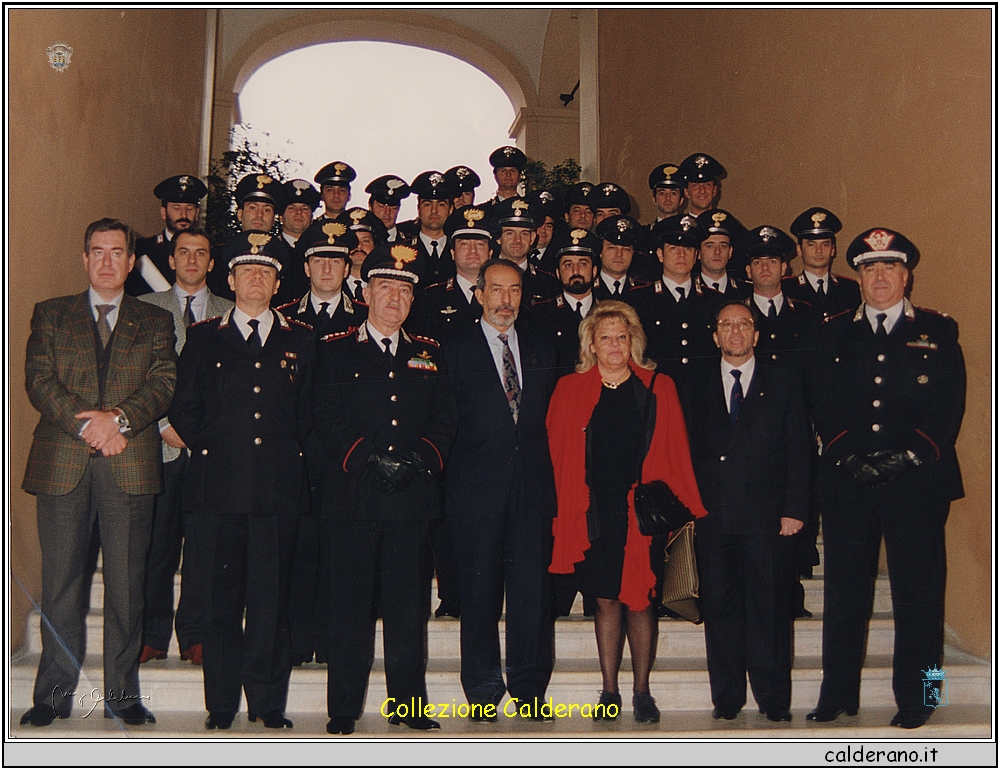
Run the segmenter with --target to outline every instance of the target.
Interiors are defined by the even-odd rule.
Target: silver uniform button
[[[397,397],[394,393],[390,398],[390,401],[395,402],[397,401]]]
[[[262,363],[258,361],[254,365],[256,369],[260,369],[262,367]]]
[[[262,439],[259,437],[258,437],[254,439],[254,441],[255,445],[259,445],[262,443]]]
[[[390,371],[388,376],[389,376],[390,379],[393,379],[395,376],[395,372],[391,371]]]
[[[876,408],[882,407],[881,406],[881,402],[878,398],[872,402],[872,406]]]
[[[880,431],[882,426],[879,424],[873,424],[872,427],[872,431],[874,432],[878,432]]]
[[[687,329],[689,325],[688,324],[687,322],[683,322],[681,325],[682,330],[683,329]]]
[[[686,339],[682,339],[681,341],[681,345],[683,346],[687,346],[688,344],[688,340]]]
[[[721,455],[719,460],[724,462],[726,460],[726,456],[725,455]]]
[[[222,364],[221,362],[217,362],[216,365],[217,368],[221,368]]]
[[[777,336],[776,333],[771,333],[770,338],[770,339],[775,340]]]
[[[261,390],[260,386],[254,386],[253,391],[255,394],[259,394],[261,391]]]
[[[209,451],[208,449],[203,449],[201,453],[203,456],[208,455]]]
[[[877,360],[880,362],[884,362],[885,360],[885,356],[884,354],[880,354],[877,356]]]
[[[392,451],[394,450],[394,446],[393,445],[389,445],[388,447],[388,451]]]
[[[358,372],[356,372],[354,376],[356,377],[354,378],[358,378],[360,377],[360,373]]]
[[[659,326],[661,323],[660,319],[659,321],[658,319],[655,323],[656,326]]]
[[[562,335],[562,331],[560,330],[558,331],[557,332],[557,336],[561,336]]]
[[[689,361],[690,360],[686,357],[682,358],[682,364],[687,364]]]
[[[398,420],[394,419],[392,420],[391,421],[391,425],[395,427],[396,426],[398,426]]]
[[[882,384],[883,380],[884,379],[880,376],[876,376],[874,379],[874,383],[877,384]]]
[[[261,413],[259,412],[255,412],[254,414],[254,418],[259,420],[261,417]]]
[[[777,354],[772,354],[771,358],[773,359],[771,360],[777,360]]]

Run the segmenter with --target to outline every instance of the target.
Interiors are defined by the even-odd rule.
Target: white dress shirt
[[[563,294],[565,300],[573,311],[577,312],[577,302],[581,303],[580,313],[585,317],[589,313],[594,301],[593,293],[592,292],[584,297],[579,297],[568,293],[564,291]]]
[[[341,301],[342,292],[338,291],[335,295],[328,300],[322,300],[310,291],[310,299],[314,312],[318,315],[322,314],[320,306],[323,302],[329,303],[325,313],[329,318],[335,312]]]
[[[886,315],[883,325],[886,332],[891,332],[903,311],[904,303],[902,299],[899,303],[885,310],[877,310],[866,303],[865,308],[865,313],[874,333],[877,329],[878,325],[877,315],[883,313]]]
[[[723,389],[727,411],[730,411],[731,397],[733,387],[735,383],[735,379],[731,372],[735,369],[741,372],[740,382],[744,393],[744,399],[749,392],[752,379],[755,367],[755,357],[751,356],[749,360],[742,365],[737,367],[729,363],[723,358],[721,361],[721,369],[723,385]]]
[[[780,291],[776,296],[772,298],[764,297],[755,293],[754,292],[753,299],[757,306],[764,316],[768,315],[770,308],[770,302],[773,300],[776,312],[777,314],[781,312],[783,305],[783,295]]]
[[[830,284],[830,273],[828,272],[822,276],[816,276],[808,271],[802,271],[814,291],[819,291],[818,286],[818,281],[823,279],[823,291],[824,295],[829,292]]]
[[[390,340],[388,347],[388,351],[391,355],[395,355],[398,348],[398,342],[400,334],[398,329],[391,335],[386,335],[376,329],[366,320],[366,324],[369,337],[375,340],[380,349],[385,350],[382,340],[386,338]]]
[[[249,340],[252,330],[248,322],[253,319],[238,307],[234,307],[232,315],[232,320],[237,326],[244,338]],[[258,328],[258,333],[260,337],[262,347],[266,342],[274,321],[274,317],[269,308],[255,318],[260,322]]]
[[[476,287],[475,283],[472,282],[460,275],[456,274],[456,282],[459,288],[465,295],[471,306],[474,299],[474,291]]]
[[[186,299],[189,295],[195,297],[191,303],[191,311],[194,318],[195,322],[204,321],[206,317],[208,298],[208,290],[207,285],[191,295],[178,284],[175,283],[173,287],[179,303],[182,314],[184,313],[187,303]]]
[[[684,294],[685,298],[690,298],[693,285],[693,281],[689,275],[685,283],[679,284],[663,274],[662,279],[664,287],[671,295],[675,301],[679,301],[679,296],[676,290],[680,288],[684,289]]]

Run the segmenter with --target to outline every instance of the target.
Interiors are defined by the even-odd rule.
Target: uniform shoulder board
[[[320,338],[320,342],[329,342],[346,338],[357,332],[357,327],[349,327],[346,331],[331,333],[327,334]]]
[[[281,312],[296,305],[300,302],[302,298],[298,298],[296,299],[276,307],[274,309]]]
[[[532,298],[531,305],[532,308],[544,306],[552,304],[556,304],[562,300],[562,296],[555,299],[551,298]],[[560,307],[563,305],[556,305]]]
[[[641,281],[629,278],[630,283],[629,290],[632,291],[643,289],[646,289],[651,286],[650,282]]]
[[[830,274],[831,282],[835,284],[841,281],[852,284],[857,284],[857,282],[854,278],[837,274],[833,274],[832,271]]]
[[[436,289],[443,286],[447,289],[448,288],[448,281],[444,282],[439,282],[426,286],[423,291],[427,291],[432,289]]]
[[[207,318],[201,321],[198,321],[190,325],[188,329],[203,326],[221,319],[223,315],[219,315],[209,318]]]
[[[410,335],[413,339],[436,347],[440,347],[440,343],[432,338],[424,336],[410,333]]]
[[[793,310],[800,306],[807,308],[812,308],[812,304],[804,300],[798,299],[792,299],[791,297],[785,296],[785,300]]]
[[[297,320],[299,319],[285,317],[290,325],[299,326],[311,331],[313,330],[313,326],[307,323]]]
[[[538,270],[537,269],[533,264],[529,264],[528,269],[530,273],[530,274],[534,276],[538,274]]]
[[[840,318],[847,315],[853,314],[855,311],[849,308],[838,313],[827,317],[823,319],[822,323],[825,324],[830,322],[835,319]]]

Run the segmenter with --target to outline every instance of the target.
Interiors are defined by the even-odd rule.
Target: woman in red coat
[[[655,421],[651,442],[643,460],[646,436],[644,410],[654,364],[644,358],[646,339],[635,310],[621,301],[599,301],[580,326],[581,350],[577,371],[559,380],[550,403],[547,426],[559,508],[553,525],[554,543],[550,573],[575,575],[579,591],[596,599],[595,628],[603,681],[600,700],[609,719],[621,709],[618,678],[626,636],[629,642],[633,673],[633,708],[637,722],[659,722],[659,712],[649,691],[649,674],[655,659],[657,635],[655,559],[662,560],[664,542],[639,533],[633,498],[637,470],[641,460],[643,482],[662,479],[696,518],[705,515],[691,463],[686,429],[673,380],[659,375],[654,383]]]

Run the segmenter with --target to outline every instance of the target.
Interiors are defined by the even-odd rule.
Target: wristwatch
[[[116,408],[113,410],[116,414],[115,421],[119,428],[119,432],[123,434],[129,430],[130,424],[124,412],[120,408]]]

